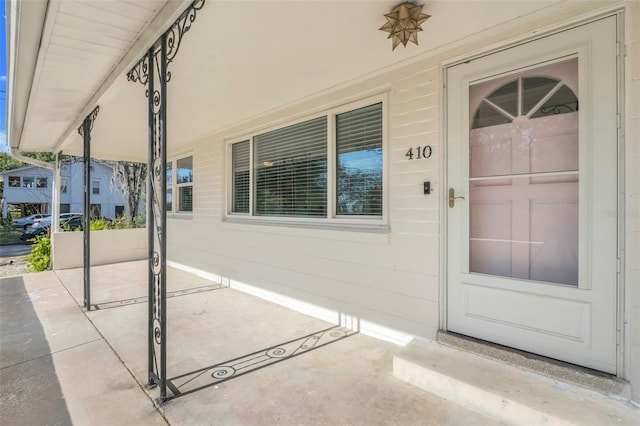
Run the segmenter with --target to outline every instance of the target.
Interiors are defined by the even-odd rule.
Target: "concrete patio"
[[[82,312],[82,269],[76,269],[6,278],[0,284],[2,299],[1,320],[0,423],[16,425],[51,424],[101,425],[149,424],[196,425],[212,424],[221,425],[391,425],[496,424],[492,420],[400,381],[392,374],[392,356],[400,348],[338,326],[307,316],[176,269],[168,270],[168,374],[172,388],[181,394],[157,408],[153,405],[158,390],[146,391],[147,334],[146,261],[92,267],[92,303],[101,309],[89,312]],[[279,354],[293,351],[300,355],[289,358],[279,358]]]

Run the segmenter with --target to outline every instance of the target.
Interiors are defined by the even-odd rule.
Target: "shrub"
[[[31,254],[27,255],[28,262],[27,267],[30,272],[41,272],[49,269],[51,258],[51,241],[49,236],[37,236],[31,240],[33,242]]]
[[[11,219],[7,218],[4,218],[0,219],[0,230],[4,232],[9,232],[13,230],[14,229],[12,223]]]
[[[90,229],[91,231],[95,231],[113,229],[109,220],[105,220],[105,219],[100,218],[98,219],[92,219],[90,222]]]

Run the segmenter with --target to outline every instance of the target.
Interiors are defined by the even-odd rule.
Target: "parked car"
[[[21,228],[25,230],[30,226],[32,226],[35,222],[47,217],[51,216],[47,214],[32,214],[32,215],[15,219],[12,220],[12,225]]]
[[[28,241],[39,235],[48,235],[51,225],[51,217],[48,218],[43,218],[38,224],[31,227],[24,232],[20,237],[21,240]],[[82,230],[83,218],[83,214],[69,213],[60,214],[60,225],[62,230]]]
[[[32,226],[34,228],[47,228],[51,227],[52,221],[51,215],[47,217],[43,218]],[[77,217],[78,216],[82,217],[82,213],[63,213],[59,215],[60,219],[61,224],[65,221],[73,217]]]
[[[21,234],[20,239],[24,241],[28,241],[35,237],[39,235],[46,235],[48,232],[49,228],[41,227],[30,227],[27,229]]]

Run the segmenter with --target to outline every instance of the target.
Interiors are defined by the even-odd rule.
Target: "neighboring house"
[[[34,166],[28,166],[17,169],[9,170],[0,173],[0,179],[4,181],[4,193],[2,201],[2,217],[7,218],[9,210],[19,210],[21,217],[37,213],[50,214],[52,194],[52,171],[47,169]]]
[[[2,216],[6,218],[11,205],[21,210],[22,216],[33,213],[44,213],[51,214],[53,175],[51,170],[34,166],[28,166],[18,169],[10,170],[0,173],[5,183]],[[91,207],[93,215],[114,218],[120,216],[128,212],[127,202],[121,190],[111,184],[113,171],[110,166],[93,161],[91,165]],[[62,162],[60,176],[60,213],[83,212],[84,205],[83,162]]]
[[[167,27],[190,2],[159,2],[135,10],[135,20],[129,3],[119,2],[118,14],[109,14],[84,2],[8,2],[7,16],[9,56],[7,140],[14,149],[82,153],[82,139],[75,131],[98,104],[91,134],[92,155],[100,158],[146,160],[148,151],[157,156],[149,177],[161,178],[163,153],[167,161],[167,259],[176,266],[222,277],[233,285],[293,302],[309,314],[328,312],[357,319],[362,331],[404,344],[415,337],[434,341],[439,330],[456,332],[612,374],[630,383],[632,399],[640,401],[640,92],[640,4],[636,1],[437,1],[427,2],[423,12],[431,15],[418,34],[420,44],[392,49],[386,33],[377,31],[397,1],[343,2],[208,2],[192,14],[189,31],[168,37],[168,96],[164,98],[156,75],[153,96],[144,84],[148,71],[162,69],[145,63],[133,68]],[[167,135],[166,153],[153,144],[162,133]],[[148,123],[166,110],[166,122]],[[74,52],[74,65],[66,64],[67,52]],[[69,32],[70,15],[79,25]],[[164,204],[160,185],[154,190]]]

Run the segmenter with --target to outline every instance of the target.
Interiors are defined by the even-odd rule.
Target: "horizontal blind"
[[[191,212],[193,209],[193,186],[182,186],[177,189],[179,189],[179,211],[184,212]]]
[[[250,143],[249,140],[232,144],[232,212],[239,213],[249,213],[250,177]]]
[[[381,216],[383,203],[382,196],[382,149],[383,139],[382,116],[382,102],[335,116],[336,117],[337,192],[336,209],[338,215],[360,215]]]
[[[259,135],[254,138],[255,214],[269,216],[326,217],[327,209],[327,117],[322,117]]]

